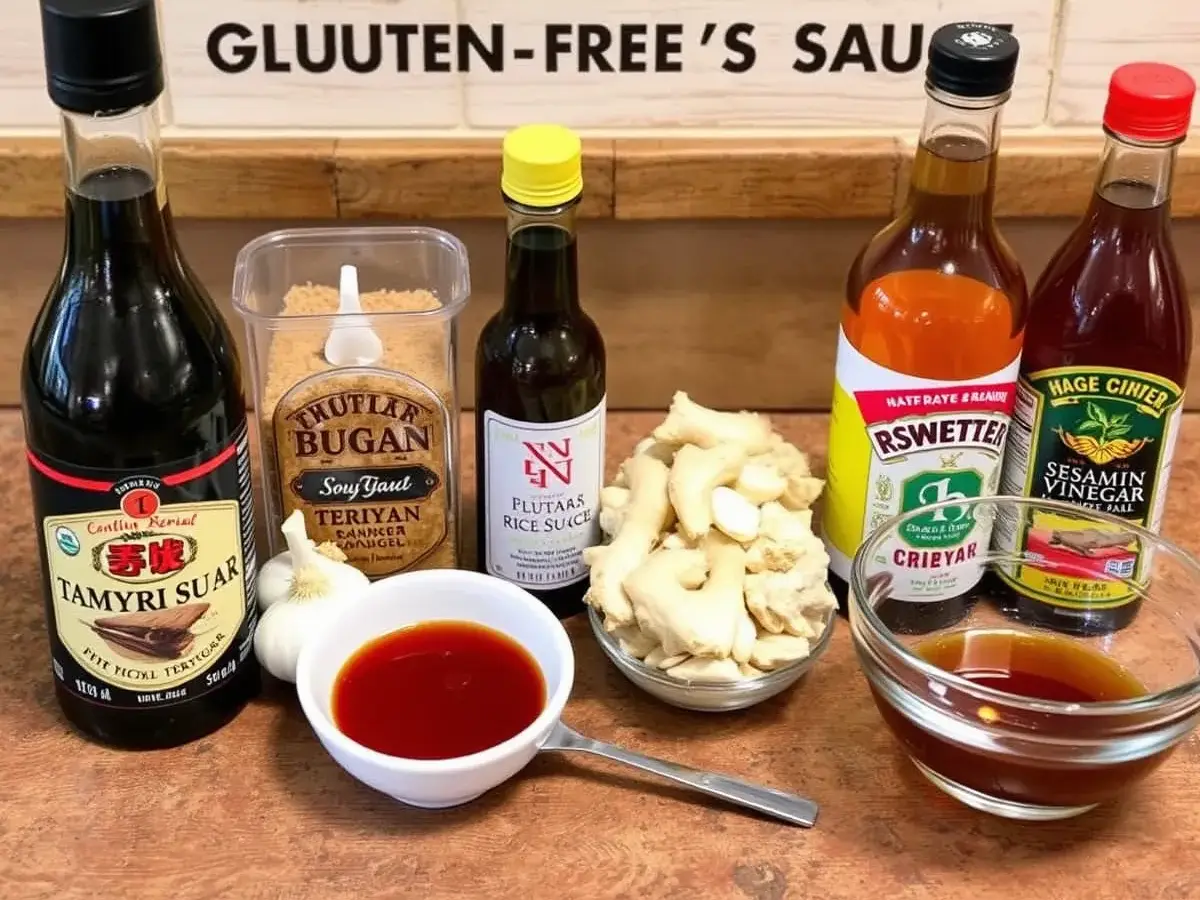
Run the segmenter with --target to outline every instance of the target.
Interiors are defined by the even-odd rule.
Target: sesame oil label
[[[823,530],[833,572],[848,581],[851,560],[863,540],[889,518],[933,504],[963,500],[911,518],[879,548],[879,564],[886,565],[893,576],[892,597],[914,601],[939,601],[962,594],[982,577],[981,558],[990,540],[990,524],[975,519],[969,500],[996,494],[1014,398],[1019,356],[1002,370],[966,381],[943,381],[909,376],[878,365],[857,350],[842,331],[839,337]]]

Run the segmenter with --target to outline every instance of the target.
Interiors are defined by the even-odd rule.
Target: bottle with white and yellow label
[[[1018,56],[1017,39],[998,27],[977,23],[959,23],[940,28],[931,39],[926,85],[929,101],[904,208],[898,217],[869,242],[851,267],[839,333],[823,530],[831,560],[830,581],[844,607],[852,557],[866,536],[892,516],[942,501],[963,500],[995,494],[1012,408],[1028,300],[1026,282],[1016,258],[999,233],[992,215],[1001,111],[1011,89]],[[893,575],[887,620],[894,629],[920,633],[943,627],[967,614],[967,596],[983,574],[979,559],[989,544],[989,528],[964,507],[939,507],[883,549]]]

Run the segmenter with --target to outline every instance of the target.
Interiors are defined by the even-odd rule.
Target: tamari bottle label
[[[1130,370],[1096,367],[1065,367],[1040,371],[1021,377],[1002,484],[1005,493],[1056,500],[1111,514],[1157,532],[1161,521],[1171,463],[1182,410],[1183,388],[1167,379]],[[1149,553],[1131,532],[1117,527],[1106,527],[1062,513],[1040,512],[996,523],[997,547],[1029,556],[1031,562],[999,572],[1017,591],[1053,605],[1068,608],[1113,608],[1133,601],[1148,569]]]
[[[963,594],[983,576],[981,560],[990,540],[990,522],[977,521],[968,500],[996,494],[1020,359],[1016,358],[1004,369],[969,381],[942,381],[909,376],[878,365],[856,349],[842,331],[839,338],[829,451],[828,479],[823,520],[824,535],[834,573],[848,581],[851,560],[865,537],[893,516],[944,501],[965,501],[913,518],[879,550],[880,560],[893,575],[892,597],[912,601],[940,601]]]
[[[88,701],[124,708],[162,707],[193,700],[219,687],[247,660],[256,618],[254,536],[248,440],[243,426],[241,434],[216,456],[140,472],[81,469],[27,450],[46,566],[54,675],[68,691]]]
[[[604,398],[592,410],[572,420],[553,423],[529,423],[508,418],[491,411],[484,412],[484,456],[486,471],[486,572],[529,589],[555,589],[577,583],[589,574],[582,560],[583,550],[600,542],[599,497],[604,475],[606,402]]]

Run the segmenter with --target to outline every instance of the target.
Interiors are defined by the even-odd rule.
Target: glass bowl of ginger
[[[1000,497],[950,500],[906,512],[880,525],[859,548],[852,566],[849,611],[853,644],[875,703],[885,723],[921,773],[938,788],[972,808],[1015,820],[1044,821],[1075,817],[1123,794],[1165,762],[1200,720],[1200,564],[1178,545],[1123,519],[1058,501]]]
[[[664,420],[640,441],[601,493],[598,519],[604,542],[583,552],[591,578],[586,596],[592,629],[602,650],[625,677],[654,697],[680,708],[710,712],[738,710],[763,702],[799,682],[827,650],[836,624],[837,601],[826,580],[829,558],[822,541],[813,531],[813,507],[825,484],[811,472],[808,456],[776,429],[768,415],[746,411],[721,411],[705,407],[678,391]]]
[[[591,607],[589,617],[593,632],[604,654],[627,679],[645,692],[670,705],[683,709],[701,712],[729,712],[748,708],[776,696],[799,682],[812,668],[828,648],[835,627],[836,613],[827,613],[819,625],[818,636],[810,641],[807,655],[780,664],[769,671],[762,671],[749,664],[714,665],[715,660],[681,654],[674,658],[664,655],[661,646],[653,648],[642,659],[623,639],[605,629],[603,616]]]

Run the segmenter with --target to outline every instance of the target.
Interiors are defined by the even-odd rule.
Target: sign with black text
[[[924,56],[931,32],[946,21],[977,18],[1011,27],[1022,41],[1022,68],[1008,113],[1010,124],[1039,124],[1045,112],[1050,81],[1052,27],[1056,0],[911,0],[842,0],[803,4],[774,0],[732,5],[722,0],[687,0],[668,9],[636,0],[461,0],[173,0],[163,11],[176,123],[187,126],[413,129],[503,129],[525,121],[553,120],[582,129],[624,130],[669,129],[917,128],[922,113]]]
[[[667,6],[636,0],[175,0],[158,0],[169,76],[168,125],[188,132],[287,133],[357,130],[401,136],[497,131],[525,121],[550,120],[606,134],[657,134],[679,131],[727,136],[807,132],[815,129],[914,132],[920,124],[925,49],[931,32],[946,21],[979,20],[1010,26],[1023,46],[1017,84],[1005,114],[1006,127],[1098,124],[1111,69],[1133,59],[1156,59],[1200,71],[1192,7],[1177,0],[1140,0],[1135,17],[1117,0],[771,0],[732,4],[723,0],[686,0]],[[14,3],[0,38],[0,128],[54,129],[57,117],[46,96],[37,3]]]

